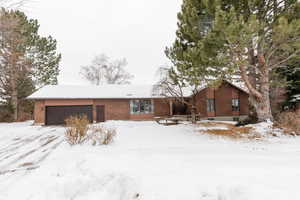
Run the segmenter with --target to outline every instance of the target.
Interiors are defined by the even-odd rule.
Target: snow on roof
[[[42,88],[28,97],[27,99],[121,99],[144,98],[162,98],[162,96],[157,95],[153,93],[153,86],[149,85],[109,85],[93,86],[57,85],[49,85]]]
[[[42,88],[28,97],[27,99],[124,99],[147,98],[164,98],[165,96],[159,91],[155,91],[154,86],[152,85],[103,85],[99,86],[65,85],[49,85]],[[193,95],[192,89],[188,88],[183,88],[183,97],[189,97]],[[243,87],[242,83],[235,83],[227,81],[231,84],[247,93],[249,92]],[[204,84],[198,88],[198,92],[208,87],[207,84]]]
[[[249,91],[244,82],[240,81],[226,81],[229,83],[243,91],[247,93],[249,93]]]
[[[181,92],[179,87],[172,87],[173,94],[167,89],[168,88],[160,85],[154,85],[153,88],[153,93],[158,94],[156,95],[167,97],[171,97],[176,94],[178,95],[182,95],[184,97],[189,97],[193,95],[193,91],[192,87],[187,87],[181,88]]]
[[[245,93],[249,93],[247,88],[243,82],[239,81],[235,81],[223,80],[226,82],[239,89],[245,92]],[[199,92],[208,87],[208,84],[206,83],[202,84],[204,85],[199,86],[198,91]]]

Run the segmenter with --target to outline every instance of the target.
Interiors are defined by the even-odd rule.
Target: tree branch
[[[243,79],[246,85],[250,92],[251,93],[257,98],[260,99],[262,98],[262,94],[254,88],[251,84],[245,68],[244,66],[240,65],[239,68],[241,72],[242,79]]]
[[[286,62],[292,58],[296,56],[297,56],[298,53],[300,53],[300,49],[296,51],[292,54],[286,58],[282,60],[275,64],[271,65],[270,66],[271,69],[277,68],[278,67],[282,64]]]

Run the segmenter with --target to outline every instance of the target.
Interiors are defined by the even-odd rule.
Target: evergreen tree
[[[57,84],[57,78],[59,71],[58,67],[62,56],[56,52],[56,41],[51,36],[47,37],[43,37],[38,34],[39,25],[37,21],[38,20],[28,19],[24,13],[19,11],[2,9],[0,13],[0,62],[0,95],[6,99],[7,104],[11,105],[13,109],[13,119],[18,120],[18,106],[21,100],[36,89],[48,84]]]
[[[288,85],[286,88],[286,93],[287,97],[286,102],[282,105],[285,107],[290,109],[295,107],[297,103],[295,100],[295,95],[300,95],[300,58],[298,57],[296,58],[291,60],[287,66],[284,70],[280,72],[281,75],[287,79]]]
[[[177,38],[173,46],[167,50],[167,56],[171,57],[175,66],[181,70],[201,75],[200,79],[213,77],[217,80],[236,78],[240,78],[245,84],[249,91],[251,103],[257,113],[258,121],[273,120],[270,104],[270,88],[272,80],[271,75],[274,70],[286,67],[286,63],[292,58],[300,54],[300,36],[299,3],[295,0],[284,0],[279,2],[276,0],[266,1],[256,0],[226,1],[184,0],[181,13],[178,16],[179,21],[178,25]]]

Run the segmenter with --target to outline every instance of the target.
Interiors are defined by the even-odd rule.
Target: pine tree
[[[271,75],[273,70],[286,67],[288,60],[300,54],[300,36],[299,3],[295,0],[284,0],[279,2],[275,0],[268,1],[254,0],[230,1],[206,1],[184,0],[181,13],[178,16],[179,21],[178,26],[177,38],[174,44],[167,53],[174,61],[175,66],[185,71],[190,71],[200,74],[199,78],[208,77],[213,77],[217,80],[228,79],[235,77],[239,77],[245,84],[249,91],[251,104],[254,108],[257,114],[259,121],[273,120],[270,104],[270,97]]]
[[[280,72],[280,75],[284,77],[287,80],[288,84],[286,88],[286,92],[287,98],[283,105],[283,107],[290,109],[294,109],[298,102],[295,101],[295,95],[300,95],[300,57],[296,57],[298,58],[293,59],[288,63],[287,68],[286,68]]]
[[[39,25],[37,21],[38,20],[28,19],[23,12],[12,10],[10,11],[2,9],[0,13],[0,33],[1,37],[0,50],[0,95],[3,96],[12,107],[14,112],[13,117],[14,121],[18,119],[18,106],[20,101],[27,95],[31,93],[38,88],[48,84],[56,84],[59,71],[58,67],[62,56],[56,52],[56,41],[50,37],[41,37],[38,33]]]

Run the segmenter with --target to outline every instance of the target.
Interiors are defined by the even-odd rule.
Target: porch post
[[[173,102],[171,98],[169,101],[169,103],[170,109],[169,107],[170,112],[170,116],[173,116]]]

